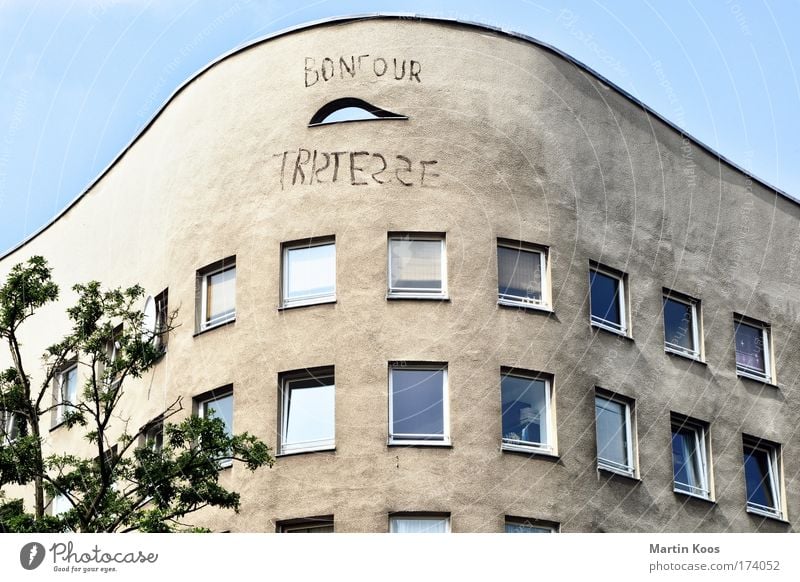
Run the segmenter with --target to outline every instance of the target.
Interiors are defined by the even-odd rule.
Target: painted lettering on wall
[[[423,187],[431,186],[440,173],[435,172],[436,160],[416,160],[404,155],[362,151],[339,151],[327,152],[314,149],[299,148],[272,155],[280,160],[280,180],[281,190],[294,186],[330,183],[357,186],[365,186],[371,184],[381,185],[394,183],[406,187],[418,186]]]
[[[417,60],[392,57],[384,57],[367,54],[317,58],[313,57],[305,57],[304,68],[304,77],[305,87],[310,87],[320,82],[324,83],[335,79],[346,80],[362,77],[377,78],[400,81],[405,80],[420,83],[421,63]]]

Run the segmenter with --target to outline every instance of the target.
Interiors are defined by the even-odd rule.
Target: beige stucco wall
[[[65,330],[70,285],[95,278],[110,286],[140,283],[153,295],[169,286],[170,306],[181,309],[167,355],[146,378],[129,385],[123,413],[144,424],[179,394],[191,412],[191,397],[226,384],[234,385],[234,427],[276,445],[279,371],[335,365],[336,381],[336,451],[281,457],[273,468],[251,474],[236,464],[222,479],[243,494],[240,514],[208,513],[195,520],[219,530],[274,531],[276,520],[334,513],[337,531],[386,531],[391,511],[450,511],[453,532],[501,532],[504,514],[558,521],[566,531],[788,531],[794,526],[746,514],[741,432],[782,443],[789,520],[793,525],[800,509],[798,448],[800,351],[793,331],[796,322],[800,207],[727,166],[573,63],[525,40],[461,25],[389,18],[322,25],[274,38],[233,55],[203,73],[179,93],[141,137],[83,199],[43,233],[0,261],[0,275],[32,254],[46,255],[64,292],[60,303],[46,308],[25,329],[25,349],[35,358]],[[452,448],[387,447],[388,361],[416,360],[448,363]],[[500,366],[513,366],[553,374],[559,458],[554,460],[500,452]],[[446,232],[450,301],[386,301],[387,233],[393,231]],[[337,303],[279,311],[280,242],[335,234],[337,259]],[[496,240],[499,236],[550,246],[554,314],[497,307]],[[595,470],[594,385],[636,398],[640,481],[616,477]],[[290,184],[297,149],[406,155],[412,162],[414,184],[352,185],[345,155],[337,183]],[[715,505],[672,493],[670,410],[711,422]],[[587,296],[590,259],[628,273],[633,341],[590,328]],[[194,336],[195,272],[202,266],[236,254],[236,323]],[[661,313],[663,286],[701,299],[707,366],[664,353]],[[733,312],[770,322],[773,330],[778,389],[735,377]],[[350,123],[308,128],[309,118],[324,104],[339,97],[357,97],[410,118],[406,121]],[[366,54],[364,73],[305,86],[304,60]],[[418,79],[390,80],[392,58],[418,61]],[[78,435],[59,428],[47,437],[53,449],[82,446]],[[381,78],[368,71],[375,55],[389,60],[390,70]],[[420,186],[420,160],[438,161],[426,178]],[[281,153],[290,152],[281,187]]]

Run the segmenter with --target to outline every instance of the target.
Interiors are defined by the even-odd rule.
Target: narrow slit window
[[[314,114],[309,122],[309,127],[345,122],[379,120],[407,120],[408,117],[378,107],[358,98],[347,97],[332,101],[323,106]]]

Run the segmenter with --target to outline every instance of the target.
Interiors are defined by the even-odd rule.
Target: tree
[[[178,423],[166,422],[184,408],[179,396],[158,417],[164,432],[153,430],[153,424],[136,427],[119,413],[127,379],[142,377],[164,354],[157,339],[174,329],[175,311],[154,330],[143,329],[144,313],[136,308],[145,293],[138,285],[123,289],[103,290],[97,281],[73,287],[79,299],[67,312],[72,330],[44,352],[42,376],[34,382],[24,359],[20,333],[22,325],[42,307],[57,300],[59,291],[45,258],[37,256],[13,267],[0,291],[0,339],[9,346],[12,364],[0,374],[0,531],[93,532],[137,531],[158,532],[193,529],[181,521],[185,516],[207,506],[239,510],[240,495],[219,485],[220,464],[239,460],[251,471],[275,462],[268,446],[250,434],[229,435],[222,420],[210,414],[202,418],[192,416]],[[89,459],[68,452],[43,455],[42,427],[55,415],[70,430],[81,430],[94,451]],[[78,398],[50,397],[61,373],[75,363],[85,378]],[[2,488],[9,484],[33,486],[34,509],[27,513],[21,500],[2,499]],[[67,511],[54,516],[45,514],[45,497],[66,503]]]

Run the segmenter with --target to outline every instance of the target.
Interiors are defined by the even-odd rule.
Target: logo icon
[[[20,562],[23,568],[27,570],[33,570],[40,566],[45,557],[45,549],[43,545],[37,542],[30,542],[23,546],[20,552]]]

